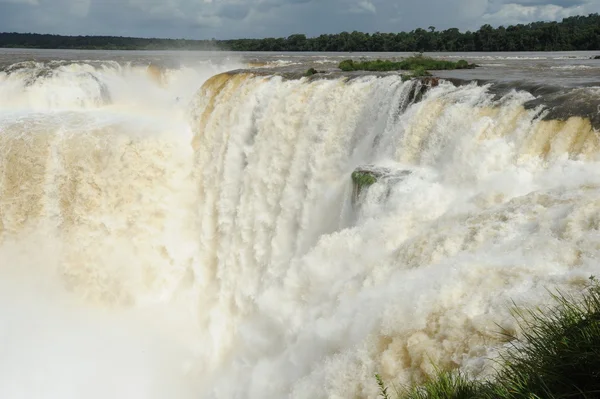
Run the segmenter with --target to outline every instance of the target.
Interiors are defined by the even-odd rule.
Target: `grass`
[[[556,305],[549,309],[518,311],[515,315],[520,322],[524,335],[521,339],[514,338],[512,347],[504,356],[502,360],[504,366],[497,378],[497,384],[513,398],[530,398],[532,393],[542,398],[600,398],[600,286],[592,276],[592,284],[581,298],[577,299],[559,294],[553,295]]]
[[[420,66],[418,67],[416,67],[409,76],[412,77],[422,77],[431,76],[431,72],[430,74],[424,67]]]
[[[420,54],[405,59],[401,61],[381,60],[380,59],[374,60],[354,61],[350,59],[342,61],[338,66],[342,71],[390,71],[407,70],[414,71],[419,70],[423,71],[432,70],[441,70],[470,69],[475,68],[476,64],[470,64],[464,60],[460,60],[456,62],[441,60],[437,60]]]
[[[461,373],[457,372],[444,371],[438,373],[438,375],[433,379],[420,386],[409,388],[399,394],[401,398],[412,399],[429,399],[433,398],[456,399],[465,399],[480,398],[481,388],[480,384],[471,381]]]
[[[522,337],[507,335],[512,345],[500,358],[498,372],[491,380],[485,381],[469,379],[459,373],[447,372],[438,372],[437,376],[420,386],[408,388],[398,394],[401,399],[564,399],[579,398],[583,399],[600,398],[600,285],[592,275],[590,284],[580,298],[575,298],[558,293],[553,295],[554,305],[544,308],[514,311],[522,331]],[[385,384],[378,377],[378,383],[385,388]]]
[[[383,379],[377,374],[375,374],[375,377],[377,381],[377,383],[379,387],[380,396],[384,399],[390,399],[390,397],[388,393],[388,388],[383,381]]]

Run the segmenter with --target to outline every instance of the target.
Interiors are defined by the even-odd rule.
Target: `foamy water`
[[[395,385],[418,382],[436,367],[461,369],[476,376],[487,375],[502,344],[499,329],[516,329],[509,311],[512,304],[532,306],[548,302],[550,288],[575,293],[598,268],[600,212],[599,138],[588,119],[574,116],[563,121],[543,120],[546,109],[524,107],[534,96],[521,90],[495,97],[488,86],[440,84],[415,103],[421,85],[395,76],[291,80],[248,73],[212,75],[239,65],[200,68],[158,69],[123,64],[78,62],[51,66],[31,63],[0,74],[0,326],[5,349],[0,357],[0,398],[320,398],[377,397],[376,372]],[[388,169],[390,174],[356,196],[350,176],[354,169],[366,165]]]

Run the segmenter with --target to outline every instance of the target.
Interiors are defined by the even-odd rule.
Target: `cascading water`
[[[499,328],[514,330],[510,305],[536,305],[548,301],[548,289],[577,290],[598,268],[600,216],[597,133],[588,119],[545,120],[545,107],[524,107],[534,96],[519,90],[495,97],[488,86],[441,83],[422,94],[421,81],[403,82],[398,76],[321,79],[288,79],[244,73],[217,74],[205,82],[185,113],[174,97],[191,98],[188,84],[180,97],[169,82],[148,84],[152,79],[135,75],[148,86],[136,101],[131,86],[107,83],[108,77],[73,84],[73,92],[87,91],[86,101],[74,103],[75,94],[35,101],[59,73],[32,85],[4,84],[19,81],[12,71],[1,78],[0,90],[13,90],[21,108],[2,111],[0,142],[0,323],[9,327],[0,336],[8,349],[0,359],[0,396],[10,398],[133,398],[324,398],[377,397],[376,372],[394,384],[417,382],[436,367],[461,369],[480,376],[489,371],[502,344]],[[387,171],[377,182],[357,192],[350,177],[354,169],[368,167]]]
[[[193,378],[185,375],[198,341],[193,319],[198,312],[196,299],[185,291],[198,247],[194,214],[198,201],[196,185],[191,178],[193,165],[192,132],[185,118],[188,101],[207,77],[237,65],[159,70],[141,67],[79,63],[63,65],[19,65],[14,70],[0,73],[0,197],[0,339],[4,348],[0,357],[0,398],[195,398],[199,390]],[[108,93],[99,101],[98,92]]]

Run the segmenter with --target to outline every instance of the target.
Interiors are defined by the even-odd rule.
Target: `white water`
[[[4,105],[0,129],[0,267],[0,338],[6,348],[0,358],[0,398],[264,398],[377,397],[374,372],[395,383],[416,382],[435,367],[458,367],[475,374],[484,372],[500,345],[497,326],[514,329],[509,306],[547,303],[549,289],[578,290],[598,268],[600,215],[597,134],[585,119],[541,122],[542,109],[526,111],[522,105],[532,96],[516,91],[495,102],[485,87],[443,84],[429,91],[422,102],[409,104],[411,85],[394,77],[312,81],[222,74],[208,81],[189,106],[190,116],[174,98],[191,99],[191,84],[158,83],[140,73],[114,72],[119,84],[106,83],[112,102],[98,102],[98,87],[86,80],[71,86],[57,77],[18,90],[17,76],[4,76],[0,90],[15,90],[15,105]],[[383,179],[355,198],[349,174],[366,163],[412,173],[402,179]]]

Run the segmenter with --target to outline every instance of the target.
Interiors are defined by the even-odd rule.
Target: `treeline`
[[[600,15],[596,13],[586,16],[577,16],[566,18],[559,22],[538,22],[494,28],[486,23],[479,30],[462,32],[455,28],[439,31],[431,25],[427,30],[419,28],[410,32],[392,33],[376,33],[372,34],[358,32],[321,35],[313,38],[308,38],[302,34],[295,34],[285,38],[218,40],[157,39],[102,36],[68,36],[12,33],[0,33],[0,47],[50,48],[55,49],[108,49],[131,50],[156,50],[160,49],[258,51],[309,51],[404,52],[467,51],[551,51],[600,50]]]
[[[578,16],[566,18],[559,22],[538,22],[493,28],[489,25],[483,25],[479,30],[462,32],[455,28],[439,31],[432,27],[426,30],[420,28],[410,32],[392,33],[378,33],[344,32],[332,35],[323,35],[313,38],[307,38],[303,34],[292,35],[285,39],[281,38],[251,39],[233,40],[224,42],[228,49],[242,51],[344,51],[405,52],[464,51],[549,51],[600,50],[600,15],[596,13],[588,16]]]
[[[9,48],[29,48],[52,49],[81,49],[104,50],[193,50],[220,50],[219,46],[216,40],[197,40],[175,39],[143,38],[122,37],[110,36],[67,36],[44,34],[0,33],[0,47]]]

